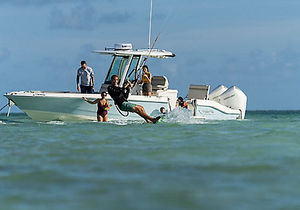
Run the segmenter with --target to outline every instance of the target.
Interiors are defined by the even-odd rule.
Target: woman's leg
[[[106,114],[103,118],[103,122],[107,122],[108,120],[108,115]]]
[[[97,118],[98,122],[103,122],[103,117],[99,114],[97,114]]]

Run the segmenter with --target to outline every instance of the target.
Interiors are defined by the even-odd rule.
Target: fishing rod
[[[152,45],[152,47],[151,45],[151,36],[152,20],[152,12],[153,8],[152,5],[152,0],[151,0],[150,9],[150,13],[149,28],[148,49],[150,49],[149,52],[147,56],[144,59],[142,63],[138,69],[134,69],[129,73],[128,77],[130,77],[133,72],[137,72],[135,76],[135,79],[133,83],[133,87],[134,87],[141,73],[142,68],[145,64],[147,60],[150,56],[153,49],[161,33],[162,32],[159,32],[154,41]],[[151,46],[151,49],[150,47]]]
[[[142,63],[137,71],[141,70],[141,68],[145,65],[146,61],[150,56],[153,49],[161,33],[160,31],[153,43],[151,48],[150,49],[149,53],[148,54],[144,59]],[[135,69],[133,69],[128,76],[129,77],[130,77],[132,73],[133,73]]]
[[[148,54],[144,59],[142,64],[141,67],[144,66],[147,60],[150,56],[153,49],[161,33],[160,31],[159,33],[156,37],[153,43],[151,48],[150,49]]]

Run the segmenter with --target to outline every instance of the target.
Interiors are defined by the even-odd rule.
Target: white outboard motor
[[[220,101],[219,103],[232,109],[240,110],[241,113],[240,118],[240,119],[244,119],[246,108],[247,101],[247,97],[238,87],[234,86],[232,86],[219,96]]]
[[[227,87],[223,85],[220,85],[214,89],[209,95],[209,100],[212,100],[217,102],[220,103],[220,98],[218,97],[228,89]]]

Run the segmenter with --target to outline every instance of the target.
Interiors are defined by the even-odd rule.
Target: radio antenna
[[[150,15],[149,28],[149,32],[148,45],[148,49],[150,49],[151,45],[151,31],[152,17],[152,0],[151,0],[150,9]]]

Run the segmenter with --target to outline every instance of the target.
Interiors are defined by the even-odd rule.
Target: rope
[[[8,107],[9,103],[7,104],[0,109],[0,113],[7,105]]]
[[[124,117],[128,117],[129,116],[129,112],[127,110],[127,114],[124,115],[116,104],[115,105],[115,106],[119,113]]]

